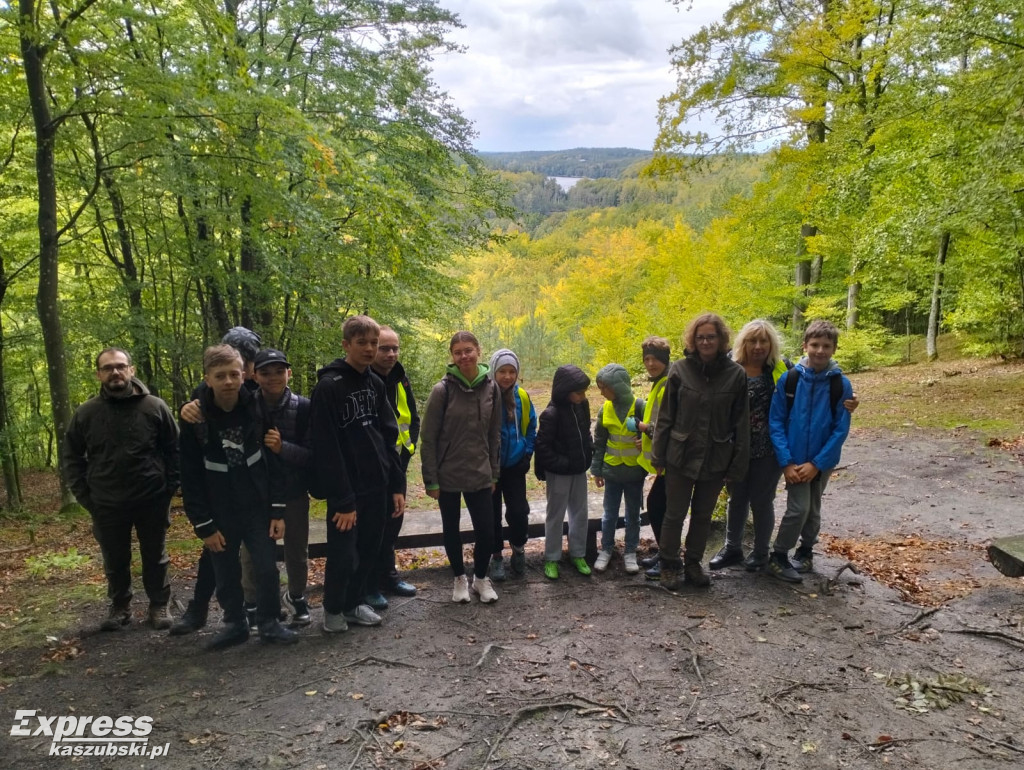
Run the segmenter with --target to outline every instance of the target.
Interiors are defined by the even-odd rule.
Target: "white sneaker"
[[[476,578],[475,576],[472,586],[472,591],[478,595],[481,602],[487,604],[497,601],[498,597],[493,587],[490,577]]]
[[[598,572],[603,572],[607,569],[612,557],[612,552],[601,550],[599,553],[594,564],[594,569]]]
[[[373,626],[378,625],[382,622],[382,618],[367,604],[359,604],[355,609],[348,613],[344,613],[344,619],[350,624],[365,626]]]
[[[336,614],[330,613],[325,610],[324,614],[323,629],[326,633],[339,633],[348,631],[348,626],[344,614],[340,613]]]
[[[625,572],[628,574],[637,574],[639,571],[639,566],[637,561],[636,552],[631,552],[624,555]]]
[[[470,599],[468,579],[466,575],[462,575],[454,578],[454,585],[452,601],[458,603],[469,603]]]

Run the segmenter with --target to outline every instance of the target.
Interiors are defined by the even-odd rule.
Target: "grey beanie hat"
[[[515,369],[518,376],[520,371],[520,362],[518,357],[511,349],[501,349],[494,352],[490,358],[488,375],[492,378],[499,368],[506,365],[512,365]]]

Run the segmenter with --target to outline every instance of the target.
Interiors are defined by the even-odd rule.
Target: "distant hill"
[[[628,148],[575,148],[570,150],[507,152],[481,152],[477,155],[492,169],[516,172],[533,172],[551,176],[587,177],[592,179],[620,177],[625,170],[635,163],[648,160],[653,156],[650,151]]]

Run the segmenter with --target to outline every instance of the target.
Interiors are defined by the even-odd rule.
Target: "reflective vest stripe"
[[[653,386],[644,410],[643,422],[649,425],[656,421],[658,411],[660,407],[668,377],[663,375]],[[651,436],[645,431],[642,437],[642,456],[639,462],[650,474],[655,472],[652,461],[653,447],[653,441]]]
[[[615,412],[614,406],[611,401],[606,401],[602,411],[602,423],[608,431],[609,436],[605,452],[605,463],[610,466],[619,465],[626,465],[633,466],[637,465],[641,450],[636,447],[635,442],[636,434],[628,431],[625,426],[624,421],[620,422]],[[635,414],[636,403],[634,401],[626,415],[626,420]]]
[[[403,384],[399,382],[396,389],[396,405],[395,414],[398,425],[399,433],[396,445],[405,448],[411,455],[415,453],[416,447],[411,438],[411,411],[408,404],[408,398]]]
[[[215,462],[204,458],[204,465],[206,469],[213,471],[225,473],[229,471],[229,467],[227,464]],[[246,458],[246,465],[251,466],[262,459],[262,455],[260,450],[258,450]]]

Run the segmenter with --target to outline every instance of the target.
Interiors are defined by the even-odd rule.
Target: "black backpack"
[[[841,375],[829,378],[830,388],[830,403],[833,419],[836,415],[837,407],[842,400],[843,394],[843,383]],[[795,397],[799,377],[790,376],[792,373],[792,368],[785,373],[784,389],[787,403],[787,412],[792,409]]]

